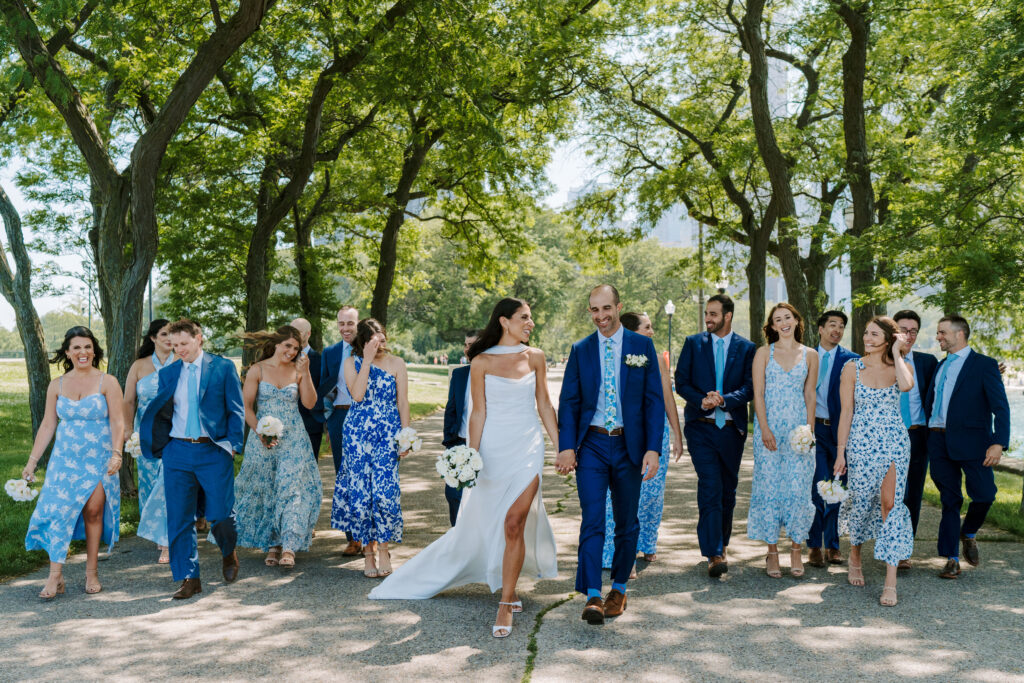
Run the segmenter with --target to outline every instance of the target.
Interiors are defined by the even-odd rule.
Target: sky
[[[550,208],[560,208],[566,203],[569,191],[584,185],[596,174],[579,143],[568,143],[556,146],[547,169],[548,178],[553,186],[553,192],[543,199]],[[84,285],[79,281],[61,277],[60,282],[71,287],[73,293],[60,297],[44,297],[34,300],[39,315],[64,307],[77,297],[84,298]],[[11,198],[18,211],[23,215],[32,208],[15,185],[14,178],[21,164],[17,162],[0,170],[0,183]],[[0,326],[11,329],[15,326],[15,313],[4,297],[0,296]],[[64,270],[82,273],[82,259],[76,255],[56,259]],[[37,258],[51,258],[47,256],[32,255]],[[2,240],[5,246],[7,241],[5,234]],[[32,238],[26,235],[26,241]]]

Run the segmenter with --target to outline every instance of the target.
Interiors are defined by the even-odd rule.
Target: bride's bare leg
[[[506,515],[504,527],[505,537],[505,549],[503,559],[501,602],[513,602],[517,600],[516,586],[525,558],[524,530],[530,507],[539,489],[539,477],[535,477],[531,483],[511,506]],[[511,625],[512,621],[511,606],[501,604],[495,625]]]

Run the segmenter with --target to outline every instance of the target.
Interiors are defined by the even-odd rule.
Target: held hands
[[[706,397],[702,400],[701,404],[702,410],[708,411],[720,406],[724,408],[725,404],[724,398],[716,391],[712,391],[707,393]]]
[[[840,452],[837,456],[833,470],[833,476],[837,477],[842,475],[846,473],[847,469],[845,455]]]
[[[556,457],[554,466],[557,473],[562,474],[569,474],[575,470],[577,464],[575,451],[572,449],[561,450]]]
[[[657,473],[659,466],[659,454],[655,451],[650,451],[650,450],[645,453],[641,467],[643,475],[643,482],[652,479]]]
[[[776,440],[770,429],[766,427],[766,428],[762,430],[762,441],[764,446],[770,451],[777,451],[777,445]]]
[[[986,455],[982,466],[988,467],[992,467],[1000,462],[1003,450],[1001,444],[992,444],[986,451]]]

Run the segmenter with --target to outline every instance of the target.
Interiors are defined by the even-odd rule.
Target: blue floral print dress
[[[102,376],[98,392],[75,400],[59,394],[56,407],[59,422],[42,489],[31,518],[25,540],[25,550],[46,550],[51,562],[65,563],[71,540],[85,540],[83,508],[98,486],[102,486],[105,496],[101,542],[108,544],[108,553],[119,537],[120,517],[120,486],[118,473],[108,475],[106,471],[112,452],[111,436],[107,400],[102,394]]]
[[[857,358],[856,369],[855,406],[846,451],[849,496],[841,505],[839,515],[839,534],[849,534],[851,545],[860,545],[868,540],[875,539],[874,558],[893,566],[911,557],[913,550],[913,533],[909,509],[904,502],[910,455],[909,435],[900,413],[898,383],[884,388],[871,388],[861,383],[860,374],[865,365]],[[895,504],[883,523],[881,511],[881,484],[891,465],[895,467]]]
[[[808,370],[806,359],[807,349],[803,349],[801,360],[787,372],[774,358],[774,344],[771,344],[765,371],[765,398],[767,421],[776,442],[777,451],[768,451],[762,440],[762,427],[756,417],[753,440],[754,464],[750,505],[748,515],[748,538],[772,544],[778,543],[783,527],[787,536],[795,543],[803,543],[808,537],[815,515],[812,492],[816,460],[814,451],[808,454],[796,453],[790,444],[790,436],[795,429],[807,423],[807,407],[804,394],[804,388]]]
[[[343,431],[343,465],[337,474],[332,510],[332,527],[349,532],[357,540],[364,544],[372,541],[387,542],[401,542],[403,529],[398,470],[399,459],[393,438],[402,429],[397,403],[397,385],[395,377],[371,363],[366,393],[362,401],[353,403],[345,420]],[[359,371],[364,360],[354,356],[355,369]]]

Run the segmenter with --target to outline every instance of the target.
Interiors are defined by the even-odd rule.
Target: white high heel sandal
[[[492,636],[496,638],[505,638],[512,634],[512,624],[508,625],[496,625],[492,626]],[[511,611],[514,616],[515,612],[515,607],[517,606],[522,609],[522,601],[518,601],[514,602],[499,602],[499,606],[504,605],[514,608]],[[503,634],[498,633],[501,631],[508,631]]]

